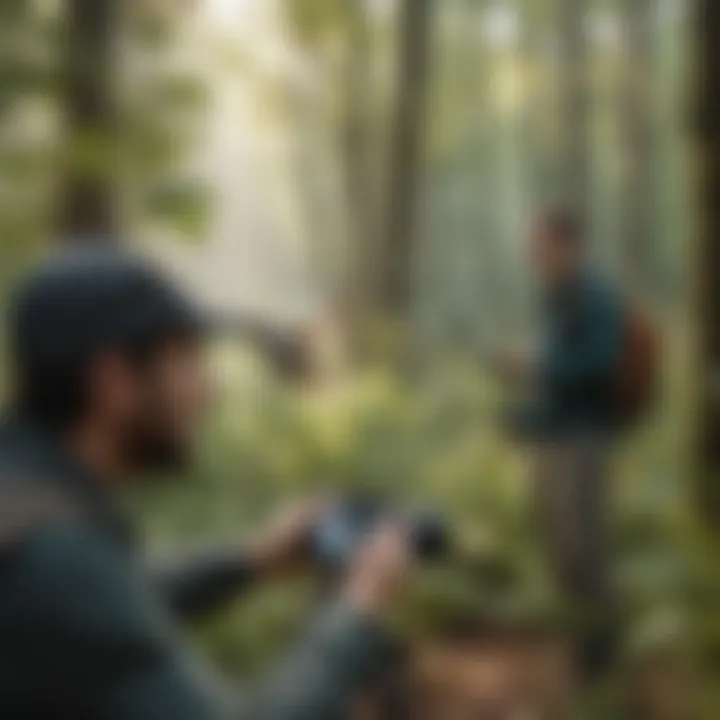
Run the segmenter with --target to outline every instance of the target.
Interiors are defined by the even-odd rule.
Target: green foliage
[[[218,350],[218,373],[226,390],[220,414],[208,429],[205,456],[192,481],[173,490],[160,486],[146,490],[138,501],[152,526],[158,544],[166,549],[208,540],[208,534],[225,539],[244,535],[286,499],[319,492],[371,488],[410,506],[428,506],[442,511],[453,523],[458,550],[452,561],[420,572],[407,603],[398,611],[398,623],[415,638],[448,627],[476,627],[496,623],[571,629],[574,619],[552,588],[532,512],[524,453],[506,442],[496,429],[495,417],[502,398],[484,376],[462,362],[449,360],[413,384],[386,371],[370,372],[342,388],[324,392],[291,391],[281,386],[253,358],[228,347]],[[681,455],[672,441],[682,417],[683,398],[674,391],[667,409],[620,453],[614,484],[613,532],[627,663],[640,663],[670,649],[714,658],[720,645],[720,585],[711,548],[685,503]],[[227,617],[216,619],[200,634],[227,668],[246,675],[262,667],[296,630],[313,606],[312,586],[268,589]]]
[[[149,222],[169,226],[183,236],[198,237],[204,229],[208,207],[207,194],[196,178],[181,168],[186,150],[195,139],[198,120],[205,101],[205,89],[199,77],[180,70],[170,58],[180,11],[160,16],[149,11],[145,3],[128,3],[123,21],[116,29],[123,62],[110,71],[119,95],[113,100],[119,109],[112,134],[90,131],[70,144],[63,139],[59,93],[62,79],[58,75],[64,3],[2,2],[0,9],[0,230],[4,247],[1,286],[52,239],[58,168],[71,168],[82,176],[115,183],[133,230]]]
[[[54,56],[57,51],[56,16],[37,3],[11,0],[0,4],[0,235],[3,251],[0,267],[0,298],[17,273],[39,249],[48,224],[48,185],[57,156],[52,147],[48,107],[55,93],[57,76]]]
[[[145,205],[148,216],[161,223],[166,223],[174,228],[187,238],[200,238],[206,226],[211,200],[204,185],[187,180],[173,180],[165,184],[161,184],[149,190],[146,194]]]
[[[355,2],[362,4],[363,0],[285,0],[288,16],[298,35],[306,41],[312,43],[325,36],[329,33],[335,32],[342,28],[347,19],[346,4]]]
[[[130,223],[141,228],[158,225],[167,227],[183,238],[196,239],[203,235],[209,207],[206,189],[197,177],[185,167],[184,159],[187,151],[197,139],[208,95],[200,74],[178,67],[171,57],[176,40],[175,27],[183,18],[184,11],[180,8],[174,13],[155,11],[151,4],[134,3],[127,15],[123,40],[129,69],[122,74],[118,136],[115,140],[120,157],[122,172],[122,192]]]
[[[497,388],[464,363],[449,360],[415,384],[380,368],[335,391],[319,394],[291,391],[279,385],[254,359],[220,347],[217,366],[226,386],[221,412],[208,429],[202,464],[185,485],[148,487],[137,500],[161,549],[245,534],[287,497],[353,488],[376,489],[406,504],[436,507],[452,519],[460,551],[454,562],[423,572],[400,616],[408,632],[420,635],[451,623],[482,619],[546,623],[566,614],[549,582],[529,500],[523,453],[507,444],[496,429]],[[518,267],[518,221],[528,208],[525,193],[543,195],[555,149],[553,100],[548,58],[537,50],[551,40],[552,4],[533,0],[518,5],[532,18],[516,48],[493,48],[482,30],[484,2],[442,0],[437,7],[422,211],[425,231],[416,315],[434,317],[448,334],[448,319],[463,321],[465,334],[505,333],[527,291]],[[135,228],[160,223],[189,238],[201,237],[212,206],[206,188],[183,167],[186,151],[195,138],[208,93],[200,76],[180,70],[170,58],[180,10],[158,15],[141,2],[131,3],[119,34],[123,50],[117,138],[86,136],[73,147],[63,147],[58,131],[57,72],[59,17],[26,0],[0,1],[0,291],[51,235],[54,172],[61,155],[97,178],[118,172],[123,203]],[[689,643],[711,673],[720,667],[720,581],[715,550],[686,506],[687,480],[681,447],[687,412],[683,388],[672,388],[672,399],[655,423],[623,449],[617,466],[614,535],[628,662]],[[661,47],[656,80],[663,109],[659,215],[667,277],[677,281],[688,221],[683,148],[677,111],[684,72],[680,32],[665,20],[657,26]],[[200,632],[225,667],[245,674],[264,664],[293,632],[314,601],[313,587],[271,588]],[[321,128],[314,141],[299,127],[314,164],[325,153],[342,166],[335,115],[343,116],[347,79],[331,41],[349,42],[355,13],[368,10],[366,0],[284,0],[287,21],[302,43],[332,51],[315,53],[321,77],[338,85],[328,94],[339,107],[311,117]],[[618,66],[615,50],[595,50],[599,79],[610,84],[594,96],[595,222],[602,258],[618,256],[621,244],[617,238],[623,151],[619,144],[615,100]],[[393,62],[374,63],[368,75],[373,154],[385,161],[387,112],[394,87]],[[394,55],[393,25],[371,22],[369,53]],[[258,97],[299,124],[296,105],[277,90],[275,77]],[[252,72],[249,50],[243,46],[228,51],[228,64],[240,74]],[[588,6],[622,6],[614,0],[597,0]],[[672,367],[673,385],[688,369]]]

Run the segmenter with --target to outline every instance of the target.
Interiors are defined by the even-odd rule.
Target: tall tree
[[[415,246],[417,201],[422,143],[426,111],[425,102],[430,59],[430,52],[433,0],[403,0],[402,11],[399,20],[399,48],[397,94],[394,123],[391,140],[387,215],[385,221],[382,252],[382,308],[391,315],[402,316],[408,309],[411,298]]]
[[[696,298],[699,367],[697,409],[697,440],[696,447],[699,469],[701,506],[716,525],[720,525],[720,294],[720,207],[717,200],[720,195],[720,4],[715,0],[697,0],[695,33],[697,40],[697,53],[696,57],[698,108],[697,159],[699,174],[699,229],[697,263],[697,294]]]
[[[178,37],[174,31],[194,10],[193,0],[179,0],[173,3],[151,0],[135,0],[123,4],[117,0],[66,0],[63,17],[60,109],[64,119],[63,159],[59,181],[57,231],[63,239],[113,243],[125,224],[152,222],[190,237],[200,234],[206,214],[207,197],[204,186],[189,173],[180,169],[177,161],[194,136],[206,95],[200,77],[179,66],[172,56]]]
[[[376,265],[379,185],[378,178],[378,88],[375,79],[377,42],[375,21],[367,0],[297,0],[288,6],[289,17],[301,48],[326,72],[325,105],[318,107],[318,97],[313,98],[303,112],[305,120],[301,138],[302,154],[307,159],[299,174],[303,186],[306,208],[314,219],[315,265],[331,270],[326,275],[331,296],[339,300],[353,331],[359,328],[372,311],[377,293]],[[328,165],[339,175],[339,191],[335,194],[343,225],[326,232],[328,242],[323,241],[320,225],[327,229],[327,191],[318,203],[312,199],[311,177],[318,178],[318,148],[321,144],[330,149],[333,158]],[[337,246],[338,233],[344,239],[341,263],[335,263],[331,246]],[[313,127],[321,132],[314,147],[308,139]],[[337,62],[337,39],[342,38],[342,63]],[[326,143],[329,136],[338,143]]]
[[[60,181],[58,231],[63,238],[113,238],[117,230],[116,188],[114,179],[116,155],[115,138],[117,121],[115,107],[116,34],[119,28],[119,5],[117,0],[66,0],[63,40],[63,62],[61,72],[61,94],[65,123],[66,149]]]
[[[52,153],[48,151],[55,145],[51,119],[53,109],[47,101],[55,87],[57,40],[57,17],[54,8],[21,0],[6,0],[0,4],[0,236],[2,240],[3,255],[0,271],[0,282],[17,270],[18,264],[26,262],[41,245],[47,231],[47,189],[53,173]]]
[[[590,178],[589,143],[589,122],[588,51],[586,32],[587,3],[582,0],[557,0],[558,56],[558,82],[559,104],[558,132],[559,150],[558,157],[559,189],[565,199],[572,202],[586,217],[589,209]]]
[[[655,65],[656,11],[656,0],[626,0],[623,26],[625,30],[624,47],[625,64],[624,71],[623,125],[625,135],[624,152],[626,171],[624,226],[625,269],[629,280],[643,291],[649,290],[653,285],[655,246],[654,220],[656,216],[655,197],[655,169],[654,160],[657,151],[653,83]]]
[[[377,184],[374,177],[374,149],[372,141],[372,101],[374,97],[371,73],[372,43],[371,32],[364,0],[345,0],[347,24],[347,41],[343,135],[344,143],[344,165],[349,226],[348,231],[349,242],[348,285],[350,311],[355,315],[363,308],[367,308],[376,294],[375,280],[377,241],[376,194]]]

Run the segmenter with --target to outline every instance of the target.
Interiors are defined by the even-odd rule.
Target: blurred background
[[[4,0],[0,5],[0,298],[5,298],[29,262],[78,236],[127,243],[155,256],[213,306],[241,320],[242,335],[212,352],[223,391],[196,475],[181,485],[160,485],[135,498],[159,554],[242,533],[282,499],[330,488],[373,488],[408,503],[440,508],[452,520],[462,549],[462,560],[422,573],[398,619],[405,629],[418,697],[431,685],[446,703],[438,718],[496,717],[476,708],[506,707],[532,676],[539,705],[521,717],[545,717],[539,706],[573,696],[562,660],[564,608],[548,577],[530,506],[524,452],[506,441],[495,422],[506,398],[476,356],[485,344],[529,344],[536,333],[535,296],[525,257],[526,229],[536,207],[562,198],[586,216],[598,265],[626,292],[653,309],[667,342],[664,401],[647,424],[622,445],[613,469],[613,538],[624,644],[613,687],[579,698],[574,717],[583,717],[619,688],[631,693],[638,718],[719,718],[720,578],[714,549],[720,520],[718,207],[717,10],[710,1],[672,0]],[[236,676],[253,676],[293,632],[313,601],[311,588],[270,589],[199,632],[221,665]]]

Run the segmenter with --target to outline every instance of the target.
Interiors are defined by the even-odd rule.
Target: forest
[[[368,491],[443,513],[452,527],[457,550],[448,562],[422,569],[396,619],[409,656],[400,681],[411,695],[435,698],[438,718],[621,718],[681,720],[720,718],[720,580],[717,547],[720,526],[720,175],[714,159],[720,154],[720,4],[709,0],[23,0],[0,2],[0,301],[39,255],[87,237],[102,243],[126,243],[162,262],[212,305],[240,319],[238,337],[218,342],[211,359],[223,393],[205,432],[201,462],[182,483],[150,485],[131,499],[159,556],[245,535],[283,499],[323,492]],[[660,327],[664,343],[662,396],[647,419],[618,444],[609,472],[613,569],[621,647],[613,674],[599,687],[575,690],[562,648],[573,631],[573,613],[552,583],[529,491],[529,453],[506,437],[499,418],[516,394],[496,381],[480,359],[488,345],[530,347],[539,331],[536,289],[525,251],[530,224],[540,208],[559,202],[571,204],[586,221],[594,263],[622,294],[648,309]],[[200,641],[229,675],[247,680],[262,672],[317,602],[312,583],[268,588],[196,630]]]

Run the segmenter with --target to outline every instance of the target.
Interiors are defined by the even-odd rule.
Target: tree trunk
[[[110,241],[115,237],[118,229],[116,201],[116,158],[115,76],[116,59],[114,43],[119,21],[117,0],[67,0],[66,11],[61,84],[61,98],[64,114],[67,150],[61,170],[57,230],[61,238],[72,241],[86,239]]]
[[[353,321],[360,320],[374,309],[377,292],[377,186],[374,170],[374,156],[372,138],[372,114],[373,91],[370,73],[372,55],[370,29],[363,0],[346,0],[348,28],[348,43],[346,61],[345,112],[343,137],[348,226],[347,300]]]
[[[655,168],[654,161],[657,149],[652,86],[655,55],[654,50],[655,26],[655,0],[628,0],[623,25],[625,29],[625,58],[623,116],[624,142],[626,168],[624,240],[625,256],[624,268],[628,281],[644,292],[652,289],[654,276],[655,234]]]
[[[423,132],[426,113],[425,104],[429,65],[433,0],[404,0],[399,22],[400,33],[396,111],[390,149],[388,204],[382,251],[382,296],[383,308],[388,315],[398,318],[405,316],[410,307],[414,261],[417,201]]]
[[[699,373],[698,380],[696,449],[700,480],[699,498],[700,506],[716,527],[720,527],[720,239],[720,96],[720,4],[715,0],[698,0],[696,21],[697,55],[696,59],[698,104],[697,162],[699,173],[699,223],[696,308],[697,316]]]
[[[589,211],[590,179],[589,146],[589,83],[587,42],[585,30],[586,3],[582,0],[558,0],[559,51],[558,56],[559,124],[559,186],[563,199],[572,204],[586,219]]]

